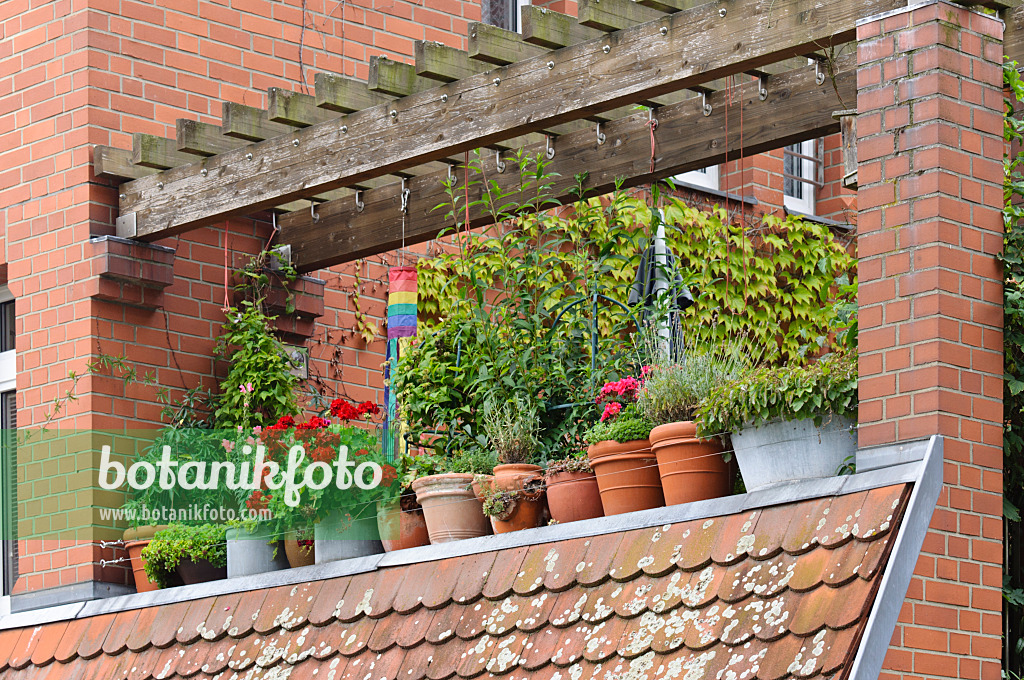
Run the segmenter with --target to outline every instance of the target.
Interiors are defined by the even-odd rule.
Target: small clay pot
[[[145,571],[146,561],[141,555],[141,551],[149,544],[156,532],[167,528],[167,525],[146,525],[131,529],[124,531],[125,548],[128,554],[137,592],[148,592],[159,589],[158,585],[149,579]]]
[[[471,488],[474,475],[463,473],[448,473],[424,477],[414,481],[412,487],[423,510],[431,544],[443,543],[491,534],[490,523],[482,510],[482,504]]]
[[[701,439],[696,436],[696,424],[690,420],[659,425],[653,429],[650,436],[651,447],[656,456],[666,504],[671,505],[728,496],[732,488],[730,468],[722,456],[724,450],[718,439]]]
[[[404,510],[398,501],[385,506],[378,505],[377,523],[385,553],[408,548],[430,545],[430,539],[422,508],[417,505]]]
[[[542,489],[538,494],[529,497],[529,492],[522,492],[511,503],[510,507],[502,515],[489,517],[494,534],[499,534],[540,527],[547,523],[549,517],[543,491]]]
[[[191,559],[185,558],[177,565],[177,571],[185,585],[189,585],[224,579],[227,577],[227,565],[218,567],[213,565],[207,560],[192,561]]]
[[[306,539],[306,545],[301,544],[296,531],[290,531],[286,533],[283,541],[285,554],[289,564],[293,568],[308,566],[315,564],[315,542],[312,538]]]
[[[552,518],[559,523],[571,522],[602,517],[604,513],[597,478],[593,472],[554,472],[546,477],[548,507]]]
[[[605,516],[660,507],[665,505],[656,458],[652,452],[648,440],[634,440],[626,442],[606,441],[591,445],[588,449],[589,462],[597,478]]]

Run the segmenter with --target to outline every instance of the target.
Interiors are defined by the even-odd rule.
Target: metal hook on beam
[[[597,142],[600,146],[606,142],[606,135],[601,132],[601,124],[599,121],[596,125]]]
[[[705,117],[710,116],[714,108],[707,101],[707,93],[705,90],[702,94],[702,112]]]
[[[651,126],[652,131],[657,129],[659,123],[657,119],[653,117],[654,106],[653,107],[648,108],[649,125]]]
[[[768,96],[768,92],[766,88],[765,75],[758,75],[758,93],[760,101],[766,101]]]
[[[355,192],[355,204],[358,212],[362,212],[365,208],[365,204],[362,198],[363,191],[356,189]]]
[[[495,153],[496,164],[496,168],[499,173],[504,173],[506,169],[506,164],[502,161],[501,154],[501,150],[496,150]]]
[[[408,212],[409,199],[411,192],[406,186],[406,180],[404,177],[402,180],[401,205],[401,210],[404,215]]]
[[[448,181],[451,186],[455,186],[458,182],[458,178],[457,174],[453,170],[453,164],[449,163],[448,166]]]
[[[824,83],[826,76],[824,72],[823,73],[821,69],[822,59],[815,59],[815,81],[817,85],[821,85]]]
[[[318,222],[320,218],[319,214],[315,211],[316,204],[314,200],[310,200],[310,212],[311,218],[314,223]]]
[[[545,134],[546,144],[545,154],[547,159],[553,159],[555,156],[555,151],[554,144],[553,135]]]

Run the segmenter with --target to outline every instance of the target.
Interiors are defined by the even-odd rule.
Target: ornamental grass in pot
[[[484,433],[499,463],[494,468],[492,477],[480,476],[476,481],[483,504],[483,511],[490,519],[495,534],[542,526],[548,519],[542,468],[534,462],[538,455],[539,422],[536,407],[528,400],[517,395],[502,404],[490,399],[487,403],[483,421]]]
[[[597,479],[605,516],[664,506],[664,497],[658,472],[657,460],[650,448],[649,436],[654,424],[639,410],[636,401],[641,384],[634,376],[604,384],[597,399],[597,404],[604,404],[604,409],[599,421],[586,433],[586,440],[591,443],[588,449],[588,459]]]
[[[731,432],[731,441],[747,491],[785,482],[834,476],[850,466],[856,452],[857,374],[856,354],[838,351],[807,365],[788,365],[781,368],[759,367],[715,390],[698,411],[698,431],[704,433]]]
[[[743,367],[742,355],[733,349],[717,350],[706,348],[694,348],[676,360],[661,351],[657,363],[644,368],[644,380],[638,396],[637,407],[654,425],[650,435],[651,448],[656,457],[666,504],[671,505],[709,499],[729,495],[732,487],[732,471],[720,439],[714,436],[698,437],[694,415],[702,401],[715,389],[738,375]]]

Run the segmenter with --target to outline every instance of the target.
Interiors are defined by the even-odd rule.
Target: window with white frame
[[[531,0],[483,0],[481,10],[481,18],[482,22],[512,31],[521,32],[521,7],[531,5]]]
[[[16,529],[17,514],[16,493],[17,489],[16,444],[16,416],[15,305],[13,298],[6,286],[0,286],[0,434],[0,533],[0,596],[9,596],[17,578],[17,552]],[[0,615],[8,609],[8,600],[4,597],[0,603]]]
[[[817,146],[816,139],[802,142],[784,147],[784,202],[787,210],[811,215],[815,215],[815,197],[817,188],[821,185],[818,172],[821,165],[816,152]]]
[[[720,183],[719,178],[719,166],[715,165],[701,169],[680,174],[673,177],[673,181],[680,182],[715,191],[719,190]]]

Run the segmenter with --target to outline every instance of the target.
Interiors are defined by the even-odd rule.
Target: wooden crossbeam
[[[577,20],[579,24],[607,32],[618,31],[634,25],[657,20],[663,16],[663,12],[639,4],[633,0],[578,0]]]
[[[177,141],[142,133],[133,133],[133,139],[132,164],[158,169],[167,169],[190,164],[199,161],[194,155],[182,152],[177,149]]]
[[[775,77],[766,102],[759,99],[756,81],[742,85],[727,115],[727,93],[720,92],[710,96],[714,111],[705,118],[699,101],[680,103],[657,110],[655,173],[650,173],[650,144],[646,113],[638,113],[602,127],[607,141],[599,145],[592,130],[560,137],[548,169],[556,174],[552,194],[569,201],[576,173],[589,172],[585,186],[593,195],[610,191],[618,179],[625,178],[625,186],[633,186],[724,161],[726,152],[734,159],[741,148],[750,155],[839,130],[839,123],[830,115],[840,103],[856,100],[856,58],[848,54],[837,63],[835,86],[830,82],[817,86],[813,66]],[[313,223],[305,210],[281,217],[282,242],[290,244],[297,268],[304,272],[398,248],[403,240],[400,185],[394,184],[364,194],[364,208],[360,211],[351,198],[318,206],[319,221]],[[410,245],[428,240],[452,225],[438,206],[447,202],[442,182],[444,174],[410,180],[409,214],[405,215],[404,242]],[[509,160],[504,174],[497,171],[494,157],[483,156],[484,180],[497,182],[501,191],[513,191],[520,177]],[[485,226],[491,221],[477,209],[470,213],[471,227]],[[741,104],[748,124],[742,136],[735,122]],[[480,197],[480,185],[470,186],[470,202]],[[533,156],[544,151],[543,144],[525,150]],[[734,119],[726,137],[726,115]],[[462,197],[462,174],[456,189]]]
[[[211,156],[246,145],[247,141],[223,135],[221,126],[184,119],[176,119],[176,140],[177,150],[190,154],[204,157]],[[189,162],[195,162],[195,157]]]
[[[232,102],[222,102],[222,120],[221,133],[226,136],[251,141],[261,141],[289,133],[295,128],[291,126],[270,121],[268,110],[261,109]]]
[[[496,65],[504,65],[538,56],[547,52],[547,48],[529,44],[523,41],[522,36],[518,33],[480,22],[474,22],[469,25],[468,34],[468,53],[471,58]],[[523,7],[524,11],[529,7]]]
[[[298,127],[306,127],[322,122],[339,118],[339,113],[318,107],[316,97],[274,87],[268,89],[268,118],[272,121]]]
[[[443,82],[450,82],[493,69],[495,65],[482,62],[471,58],[468,52],[450,47],[438,42],[428,41],[416,41],[415,46],[415,73],[420,76]]]
[[[150,240],[386,174],[523,134],[703,83],[854,38],[856,19],[905,5],[903,0],[753,0],[733,5],[727,18],[720,17],[716,6],[706,4],[594,40],[414,94],[385,106],[376,106],[349,115],[344,122],[330,121],[249,147],[211,157],[204,164],[209,176],[201,176],[197,166],[177,168],[123,185],[119,234]]]
[[[369,69],[368,86],[371,91],[400,97],[432,89],[437,85],[436,81],[429,78],[418,76],[414,66],[382,57],[371,57]]]
[[[93,152],[93,164],[94,172],[97,176],[121,181],[141,178],[158,172],[157,169],[134,165],[132,161],[132,151],[125,150],[107,146],[96,145]]]
[[[523,41],[550,49],[556,49],[602,37],[604,31],[580,24],[575,17],[530,5],[521,8],[521,21]]]
[[[1004,55],[1009,59],[1015,61],[1020,65],[1024,65],[1024,4],[1004,11],[1003,18],[1005,23],[1004,40]]]
[[[382,105],[394,99],[393,96],[369,90],[368,83],[338,75],[326,73],[315,73],[315,93],[316,103],[318,107],[342,113],[350,113],[375,106]]]

